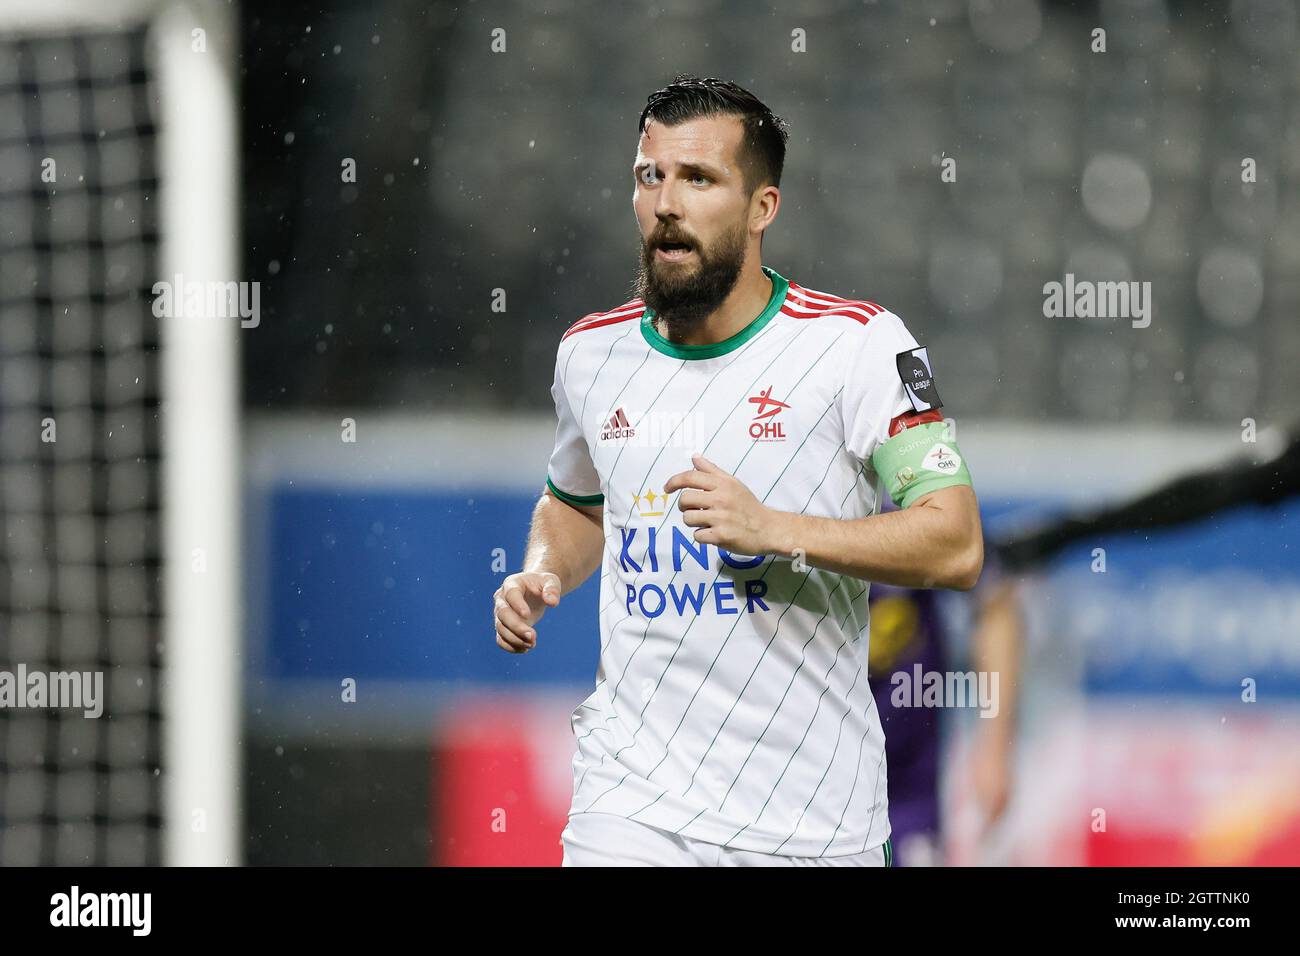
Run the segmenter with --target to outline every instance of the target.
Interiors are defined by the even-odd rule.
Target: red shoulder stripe
[[[883,310],[879,305],[863,300],[848,300],[819,293],[814,294],[803,288],[792,286],[793,295],[788,295],[781,311],[786,314],[798,319],[806,319],[830,315],[842,315],[854,319],[864,325],[874,316]]]
[[[875,303],[868,300],[849,300],[829,293],[807,288],[795,283],[791,283],[791,289],[810,301],[845,304],[862,305],[868,306],[876,312],[883,311],[882,307]]]
[[[633,300],[626,304],[608,312],[591,314],[575,322],[563,335],[561,341],[575,333],[625,321],[635,318],[639,318],[644,311],[644,306],[641,300]]]

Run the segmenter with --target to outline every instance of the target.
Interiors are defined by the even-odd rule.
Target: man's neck
[[[752,322],[763,312],[770,300],[773,292],[773,281],[758,267],[744,269],[731,292],[719,308],[712,313],[705,321],[681,338],[670,338],[657,316],[655,320],[656,328],[674,344],[691,346],[715,344],[724,341],[742,330]]]

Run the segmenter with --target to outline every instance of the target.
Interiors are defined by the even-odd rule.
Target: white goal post
[[[168,865],[239,865],[242,861],[240,778],[242,619],[240,466],[239,321],[218,316],[189,314],[182,318],[159,318],[157,327],[158,449],[157,469],[161,611],[161,642],[156,714],[161,727],[153,796],[131,797],[147,805],[155,842],[161,817],[161,850],[150,858]],[[238,10],[227,0],[9,0],[0,6],[0,40],[15,41],[13,49],[34,50],[48,37],[76,49],[80,38],[131,31],[147,30],[149,84],[157,95],[152,111],[154,154],[144,166],[157,170],[157,196],[150,196],[158,246],[145,285],[179,275],[218,283],[240,280],[237,91]],[[67,775],[30,788],[48,802],[23,833],[33,860],[61,862],[118,862],[108,830],[118,825],[104,806],[119,806],[122,793],[139,794],[142,769],[131,768],[133,790],[112,781],[112,758],[104,766]],[[113,795],[86,798],[95,811],[67,810],[90,835],[71,850],[53,852],[39,843],[60,841],[64,810],[51,825],[48,806],[67,806],[59,786],[109,790]],[[113,622],[99,623],[102,666],[113,672]],[[87,191],[93,224],[104,193],[70,183],[61,192]],[[49,256],[51,272],[58,269],[58,250],[32,245],[31,257]],[[24,185],[15,202],[45,204],[42,194]],[[85,97],[97,122],[93,71],[90,90],[68,94]],[[51,629],[45,643],[58,646],[64,632]],[[93,131],[83,127],[87,153],[94,152]],[[47,660],[60,660],[62,649],[41,649]],[[96,398],[95,409],[112,408],[112,398]],[[102,318],[104,306],[87,305],[87,313]],[[40,352],[33,350],[19,357],[35,365]],[[110,692],[104,717],[112,721],[113,696]],[[140,825],[133,819],[128,828],[137,843]],[[116,567],[103,572],[111,591]],[[29,104],[26,113],[40,117],[42,106]],[[52,621],[62,612],[57,603],[47,611]],[[5,814],[0,812],[0,843],[4,843]],[[111,517],[93,515],[85,521],[111,522]]]

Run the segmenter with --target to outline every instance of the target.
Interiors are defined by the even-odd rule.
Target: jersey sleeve
[[[554,447],[548,465],[547,485],[556,496],[569,504],[586,506],[603,504],[604,499],[598,474],[590,455],[590,450],[580,424],[570,405],[568,396],[562,377],[560,356],[565,353],[562,348],[557,358],[554,383],[551,391],[556,410],[557,424]]]
[[[922,495],[948,485],[971,484],[968,471],[945,424],[927,348],[921,347],[898,316],[887,310],[873,316],[849,355],[841,397],[846,447],[859,461],[869,462],[895,503],[905,508]]]
[[[899,417],[916,410],[906,393],[897,370],[896,357],[901,353],[918,348],[918,344],[897,315],[887,310],[871,318],[848,358],[841,401],[844,417],[846,447],[859,461],[869,461],[877,447],[889,439],[891,423]]]

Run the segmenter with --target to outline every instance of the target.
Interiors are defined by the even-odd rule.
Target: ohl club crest
[[[757,441],[785,441],[784,422],[777,417],[791,405],[772,397],[772,385],[765,388],[756,395],[748,397],[748,402],[755,407],[755,415],[749,425],[749,436]]]

